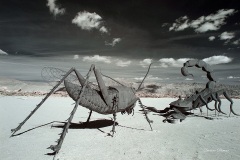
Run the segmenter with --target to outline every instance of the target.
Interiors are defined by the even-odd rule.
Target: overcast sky
[[[78,59],[84,62],[93,63],[97,62],[114,65],[121,67],[126,67],[131,66],[134,62],[138,62],[140,66],[145,67],[151,62],[155,61],[159,62],[159,67],[179,67],[188,58],[194,58],[203,59],[207,62],[214,65],[219,64],[231,64],[236,66],[240,61],[240,1],[234,0],[167,0],[94,0],[0,0],[0,56],[17,56],[22,55],[34,57],[50,57],[71,56],[74,60]]]

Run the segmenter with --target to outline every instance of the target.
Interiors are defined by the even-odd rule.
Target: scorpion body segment
[[[190,76],[194,76],[188,72],[188,68],[190,67],[194,67],[194,66],[198,68],[203,68],[201,69],[207,73],[207,77],[209,80],[210,81],[216,81],[213,71],[210,65],[205,62],[201,60],[199,60],[193,59],[195,60],[190,60],[183,64],[183,67],[181,69],[182,75],[187,76],[192,75]]]

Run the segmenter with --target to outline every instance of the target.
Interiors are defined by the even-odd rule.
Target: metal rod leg
[[[232,106],[233,106],[233,102],[231,98],[230,97],[227,92],[223,92],[223,93],[227,100],[231,103],[230,105],[230,109],[229,118],[231,114],[232,113],[237,116],[240,116],[240,115],[234,112]]]
[[[200,106],[199,105],[199,110],[202,116],[202,110]]]
[[[220,113],[225,114],[227,113],[222,112],[221,107],[221,100],[218,94],[218,92],[216,96],[216,97],[219,103],[218,104],[218,109]],[[218,114],[219,116],[219,113]]]
[[[113,124],[112,131],[111,129],[112,135],[110,136],[113,136],[116,131],[115,132],[116,119],[116,113],[114,113],[113,116],[114,123]]]
[[[219,111],[217,105],[218,100],[217,99],[213,93],[212,95],[212,99],[216,102],[214,103],[215,111],[215,117],[216,115],[216,111],[220,112]]]
[[[207,110],[207,118],[208,116],[208,108]]]
[[[145,117],[148,122],[151,129],[152,130],[151,122],[152,123],[154,122],[148,118],[147,113],[144,106],[143,105],[140,99],[140,97],[138,100],[141,108],[143,109],[143,114],[144,112]]]
[[[88,124],[89,123],[92,112],[92,111],[91,109],[87,120],[85,123]]]
[[[51,149],[55,152],[55,157],[56,155],[59,151],[60,150],[65,137],[67,132],[72,120],[75,113],[77,109],[79,103],[84,93],[86,87],[88,83],[88,80],[93,68],[93,65],[92,65],[87,75],[87,77],[83,87],[81,91],[78,96],[78,99],[73,110],[72,111],[69,118],[68,117],[68,121],[65,125],[60,137],[58,141],[57,140],[58,144],[56,145],[52,145],[48,148]]]
[[[71,68],[64,76],[52,89],[42,100],[35,108],[25,119],[23,122],[21,122],[17,128],[11,130],[12,133],[11,138],[18,130],[22,129],[21,128],[30,117],[35,113],[46,100],[55,90],[64,80],[74,69],[75,68]]]
[[[63,142],[67,132],[68,132],[68,129],[70,125],[74,115],[77,109],[78,105],[78,103],[76,103],[74,108],[71,113],[69,119],[68,117],[68,121],[64,126],[64,128],[60,137],[57,141],[59,143],[56,145],[52,145],[47,149],[52,149],[55,153],[56,154],[58,153],[61,148]]]

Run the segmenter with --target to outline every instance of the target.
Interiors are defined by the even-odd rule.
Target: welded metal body
[[[187,114],[186,112],[189,111],[199,108],[201,112],[203,112],[202,111],[201,107],[206,106],[208,112],[208,110],[214,111],[215,110],[221,113],[225,114],[221,109],[221,102],[220,95],[223,95],[230,103],[230,110],[229,117],[232,112],[235,115],[239,115],[233,111],[233,102],[225,89],[218,90],[215,85],[216,83],[216,79],[214,75],[214,73],[210,65],[205,62],[201,60],[193,59],[195,60],[190,60],[183,64],[183,67],[181,68],[181,72],[183,76],[190,76],[188,75],[194,76],[188,72],[188,68],[191,67],[195,67],[200,68],[205,72],[207,73],[207,77],[209,81],[207,83],[205,88],[199,92],[197,92],[183,99],[179,95],[179,99],[170,103],[170,107],[168,107],[163,110],[162,111],[152,107],[148,107],[148,109],[154,112],[160,113],[163,114],[168,115],[164,121],[165,122],[167,121],[171,123],[176,121],[173,119],[178,119],[183,120],[185,119]],[[215,108],[213,109],[209,108],[208,105],[211,101],[215,101]]]
[[[206,106],[207,109],[213,111],[214,109],[210,109],[207,104],[215,100],[215,106],[215,110],[221,113],[225,114],[225,113],[221,111],[221,101],[219,96],[222,95],[230,102],[230,114],[233,113],[234,115],[238,115],[232,110],[233,102],[232,100],[225,89],[218,90],[215,86],[216,82],[216,79],[213,71],[209,64],[201,60],[194,59],[196,60],[190,60],[183,64],[183,67],[181,68],[181,72],[183,76],[190,76],[188,75],[194,76],[188,72],[188,68],[191,67],[195,67],[200,68],[205,72],[207,73],[208,83],[206,84],[206,88],[201,91],[194,94],[184,99],[180,98],[177,100],[170,103],[170,109],[174,109],[184,113],[184,112],[192,110],[199,108],[202,113],[201,108],[202,106]]]
[[[207,105],[202,101],[201,101],[199,97],[200,95],[202,96],[205,101],[206,99],[206,103],[209,103],[213,101],[212,94],[215,94],[213,93],[212,92],[212,91],[208,89],[204,89],[204,90],[198,93],[199,94],[194,94],[189,97],[188,97],[184,99],[179,99],[170,103],[170,108],[176,108],[181,111],[184,112],[189,111],[195,109],[196,109],[205,105]]]
[[[52,145],[48,148],[53,150],[55,152],[51,155],[56,155],[61,148],[62,144],[70,126],[79,104],[84,107],[89,109],[90,113],[88,118],[85,124],[88,124],[91,116],[92,111],[102,114],[113,114],[113,126],[110,134],[109,135],[113,136],[115,132],[116,118],[116,113],[118,112],[131,114],[133,110],[137,101],[139,101],[140,106],[143,110],[143,113],[152,130],[151,124],[152,122],[148,117],[144,107],[139,98],[135,96],[136,91],[131,87],[127,87],[123,85],[115,80],[113,80],[123,86],[111,86],[107,87],[104,82],[102,76],[103,76],[99,70],[95,68],[95,65],[91,65],[90,69],[86,76],[86,78],[81,75],[75,68],[71,68],[67,73],[59,69],[53,68],[45,68],[44,70],[47,74],[42,73],[42,75],[51,75],[54,79],[59,76],[61,77],[59,81],[26,118],[15,128],[11,130],[13,132],[11,136],[13,136],[25,123],[40,107],[53,92],[59,87],[63,81],[67,92],[72,99],[76,102],[74,107],[68,119],[64,126],[56,145]],[[94,87],[93,83],[89,83],[89,78],[92,72],[94,72],[98,85]],[[79,84],[72,83],[70,79],[74,79],[78,80]],[[149,65],[148,71],[143,80],[145,79],[149,71],[151,65]],[[70,74],[74,72],[76,76]]]
[[[188,68],[191,67],[195,67],[200,68],[205,72],[207,73],[208,83],[206,84],[206,88],[199,92],[197,92],[189,97],[185,98],[184,100],[180,99],[171,103],[170,104],[170,108],[176,108],[181,111],[187,111],[202,107],[202,106],[206,105],[207,109],[213,111],[214,109],[210,109],[207,104],[214,100],[215,101],[215,110],[217,111],[225,114],[225,113],[221,111],[221,101],[219,96],[222,95],[230,102],[230,114],[231,112],[235,115],[239,115],[234,112],[232,108],[233,102],[226,90],[220,89],[222,90],[218,90],[215,86],[216,82],[216,79],[213,70],[210,66],[210,65],[205,62],[204,61],[195,59],[196,60],[190,60],[183,64],[183,66],[181,69],[182,75],[186,76],[193,75],[188,72]],[[218,102],[218,107],[217,105]]]
[[[107,88],[109,98],[112,100],[111,104],[113,105],[109,106],[108,106],[104,100],[104,99],[101,92],[97,90],[95,90],[89,87],[86,87],[85,91],[79,104],[84,107],[94,111],[101,114],[112,114],[118,112],[128,112],[133,109],[138,99],[135,95],[135,93],[133,89],[129,87],[121,86],[112,86]],[[66,88],[66,90],[70,97],[75,101],[77,101],[78,94],[81,92],[82,87],[79,85],[72,83],[68,81],[64,81],[64,84]]]

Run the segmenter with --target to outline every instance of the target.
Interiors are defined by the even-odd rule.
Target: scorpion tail
[[[183,67],[181,69],[182,75],[185,76],[190,76],[188,75],[194,76],[188,72],[188,67],[194,67],[194,66],[198,68],[203,68],[201,69],[207,73],[207,77],[209,80],[210,81],[216,81],[215,78],[214,73],[213,75],[213,71],[209,64],[208,64],[205,62],[201,60],[193,59],[195,60],[190,60],[184,63]]]

